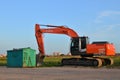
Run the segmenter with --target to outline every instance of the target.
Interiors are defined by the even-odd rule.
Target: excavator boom
[[[74,37],[79,37],[77,33],[71,29],[63,26],[56,26],[55,28],[55,25],[54,28],[44,29],[43,27],[41,30],[40,25],[41,24],[36,24],[35,27],[35,33],[38,45],[39,51],[42,55],[45,55],[44,44],[43,45],[44,41],[43,43],[43,38],[42,34],[45,33],[59,34],[64,34],[70,36],[71,38]],[[41,25],[44,26],[53,27],[54,26],[49,25]]]

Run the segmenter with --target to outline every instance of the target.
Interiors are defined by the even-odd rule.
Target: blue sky
[[[117,52],[120,52],[120,39],[119,35],[120,27],[120,0],[0,0],[0,38],[1,36],[0,43],[0,53],[6,53],[7,50],[12,50],[10,49],[17,48],[30,47],[34,49],[38,52],[37,45],[34,33],[34,26],[36,23],[43,24],[63,25],[65,25],[73,29],[81,36],[86,35],[84,36],[89,36],[90,40],[90,42],[97,41],[104,41],[106,40],[112,43],[114,43]],[[44,34],[44,38],[46,54],[51,54],[54,52],[60,52],[65,54],[69,52],[70,40],[69,36],[64,35],[60,35]]]

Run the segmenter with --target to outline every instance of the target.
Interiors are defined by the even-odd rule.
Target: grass
[[[42,65],[42,67],[49,67],[56,66],[60,66],[60,63],[62,58],[61,57],[57,58],[59,57],[55,57],[51,56],[52,57],[45,57],[44,62]]]
[[[2,57],[1,59],[0,57],[0,66],[6,66],[7,62],[6,57]]]
[[[61,66],[61,62],[62,58],[71,58],[68,56],[47,56],[49,57],[45,57],[44,62],[41,67],[54,67]],[[113,56],[115,57],[110,57],[114,60],[114,64],[110,66],[105,66],[108,68],[120,68],[120,56]],[[7,62],[5,56],[4,58],[0,58],[0,66],[6,66]]]

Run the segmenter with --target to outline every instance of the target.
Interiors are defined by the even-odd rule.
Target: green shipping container
[[[20,48],[22,49],[18,49],[8,50],[7,53],[7,66],[10,67],[35,67],[36,65],[36,51],[30,48]]]

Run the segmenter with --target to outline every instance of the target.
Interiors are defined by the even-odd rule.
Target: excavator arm
[[[39,53],[38,56],[38,60],[37,60],[40,65],[43,61],[45,54],[44,44],[43,37],[43,33],[47,33],[58,34],[64,34],[70,36],[71,38],[78,37],[79,37],[77,33],[73,30],[64,26],[58,26],[48,25],[44,25],[36,24],[35,27],[35,34],[38,46]],[[45,26],[50,27],[52,28],[46,28],[48,29],[44,28],[41,29],[40,26]]]

